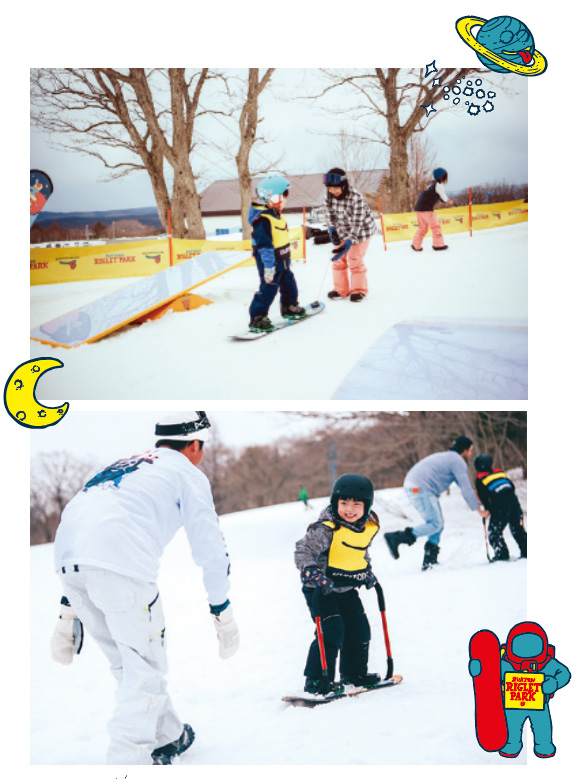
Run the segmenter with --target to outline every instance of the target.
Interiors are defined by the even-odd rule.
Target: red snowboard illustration
[[[476,735],[479,743],[484,750],[490,752],[498,751],[507,743],[507,728],[504,709],[501,682],[501,650],[497,636],[489,630],[481,630],[472,636],[469,647],[470,657],[470,671],[474,677]],[[480,671],[476,676],[472,669],[472,665],[480,661]]]

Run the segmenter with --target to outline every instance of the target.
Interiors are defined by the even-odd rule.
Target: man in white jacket
[[[227,595],[229,590],[229,559],[207,477],[199,470],[210,425],[204,411],[169,415],[156,425],[156,449],[114,463],[90,480],[65,508],[54,544],[56,569],[64,588],[60,617],[52,642],[52,654],[57,661],[68,664],[80,647],[79,632],[82,624],[106,655],[118,684],[116,706],[109,727],[111,739],[107,759],[109,764],[168,764],[193,743],[193,729],[178,718],[166,689],[165,676],[167,670],[164,615],[156,581],[161,553],[180,527],[184,527],[195,563],[203,568],[203,580],[219,640],[220,657],[229,658],[238,648],[239,636]]]

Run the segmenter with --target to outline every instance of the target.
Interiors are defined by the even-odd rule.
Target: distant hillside
[[[144,225],[158,229],[162,227],[156,207],[144,207],[140,208],[111,210],[107,211],[59,212],[44,211],[40,213],[35,222],[36,226],[45,228],[56,222],[63,228],[79,228],[84,229],[86,225],[90,226],[97,222],[107,226],[122,220],[135,220]]]

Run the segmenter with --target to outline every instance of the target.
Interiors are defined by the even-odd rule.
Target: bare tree
[[[335,89],[348,89],[354,97],[352,107],[347,103],[335,112],[355,121],[373,120],[362,137],[371,142],[385,145],[389,150],[389,186],[391,194],[391,210],[396,213],[410,211],[413,205],[410,198],[408,165],[409,161],[408,144],[414,134],[424,131],[439,113],[432,104],[438,105],[441,97],[443,103],[443,86],[455,86],[458,79],[462,79],[471,73],[482,72],[481,69],[461,68],[441,68],[426,76],[426,69],[376,68],[368,71],[344,69],[321,69],[330,83],[318,98]]]
[[[65,451],[59,451],[48,453],[42,453],[35,457],[31,464],[30,495],[30,529],[31,545],[53,541],[56,530],[59,524],[62,511],[71,498],[81,489],[95,467],[89,460],[76,457]]]
[[[236,158],[240,189],[242,230],[244,238],[249,236],[250,230],[248,216],[252,195],[251,181],[253,176],[250,166],[250,155],[257,140],[257,133],[259,120],[259,99],[263,91],[269,83],[276,68],[268,68],[260,79],[259,68],[249,68],[246,91],[239,119],[240,142]]]
[[[325,170],[334,167],[341,167],[348,173],[352,186],[364,194],[371,180],[370,172],[375,168],[382,166],[378,160],[379,152],[371,143],[344,128],[340,128],[327,145],[321,157],[321,167]]]
[[[200,467],[209,479],[215,506],[218,513],[222,513],[227,512],[226,505],[228,492],[227,479],[227,469],[230,463],[235,459],[232,450],[223,443],[218,426],[214,423],[211,428],[211,434],[209,444],[205,449],[204,456]]]
[[[211,79],[221,78],[219,74],[206,68],[187,71],[183,68],[161,69],[130,68],[126,69],[99,68],[89,69],[35,69],[31,71],[31,92],[32,120],[36,126],[52,135],[53,143],[63,148],[90,155],[101,161],[114,179],[136,171],[146,171],[150,179],[162,224],[167,231],[167,213],[171,210],[173,236],[183,238],[205,238],[200,208],[200,200],[191,158],[197,144],[196,124],[199,117],[216,112],[200,108],[200,97]],[[171,169],[173,176],[172,191],[170,195],[165,173],[165,163]]]
[[[408,150],[408,167],[409,197],[412,209],[415,204],[418,195],[432,179],[432,172],[436,164],[435,154],[432,150],[430,141],[428,137],[420,135],[415,135],[410,138]]]
[[[359,472],[368,475],[378,490],[402,485],[407,472],[415,463],[431,453],[448,449],[454,438],[464,433],[473,440],[476,453],[486,452],[492,455],[496,465],[506,468],[521,467],[526,474],[526,415],[522,412],[475,412],[417,411],[409,412],[291,413],[294,417],[313,417],[320,425],[312,433],[279,441],[270,445],[252,446],[234,453],[226,448],[217,459],[217,468],[213,469],[206,460],[203,466],[213,480],[218,477],[214,494],[218,511],[222,513],[297,501],[300,486],[304,485],[311,497],[329,496],[332,485],[330,462],[335,458],[338,473]]]

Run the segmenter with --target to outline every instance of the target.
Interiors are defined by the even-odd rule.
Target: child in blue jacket
[[[254,297],[250,306],[250,331],[260,332],[271,331],[274,327],[268,316],[269,309],[279,289],[281,316],[288,319],[300,319],[306,316],[306,309],[298,305],[298,290],[295,278],[291,268],[290,243],[289,232],[286,219],[282,214],[288,195],[290,184],[282,175],[266,176],[259,184],[256,191],[261,204],[252,203],[248,217],[252,230],[252,244],[254,256],[260,279],[260,286]]]

